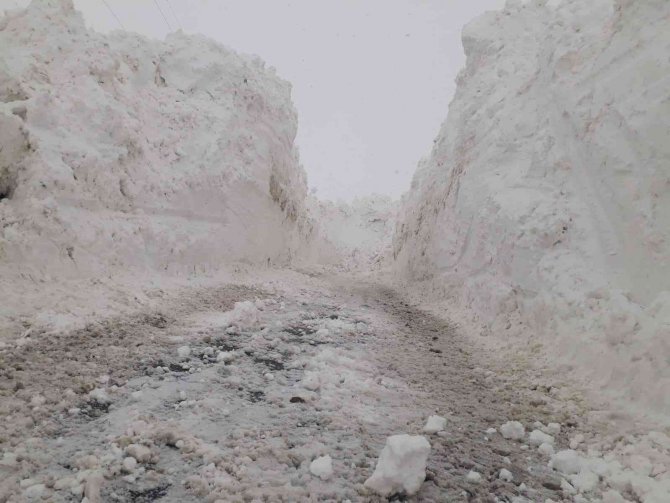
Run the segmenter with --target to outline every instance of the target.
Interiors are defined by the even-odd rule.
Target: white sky
[[[298,145],[309,182],[321,198],[347,200],[374,192],[398,197],[408,188],[418,160],[429,153],[441,122],[445,119],[454,88],[454,80],[464,61],[460,39],[461,26],[483,11],[502,7],[504,0],[106,0],[127,30],[162,39],[169,29],[156,4],[161,8],[172,29],[183,28],[185,32],[205,34],[240,52],[257,54],[293,84],[293,99],[299,114]],[[101,32],[119,28],[119,24],[101,0],[74,0],[89,25]],[[0,0],[0,8],[26,5],[29,0]]]

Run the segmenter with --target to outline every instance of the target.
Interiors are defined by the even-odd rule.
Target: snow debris
[[[504,481],[508,482],[512,482],[513,480],[513,474],[508,470],[504,468],[500,470],[498,478]]]
[[[584,441],[584,437],[582,434],[578,434],[572,438],[569,443],[570,449],[577,449],[581,443],[582,444]]]
[[[134,458],[138,462],[145,463],[150,461],[152,456],[151,451],[148,447],[140,444],[131,444],[127,446],[125,451],[128,456]]]
[[[256,327],[258,324],[260,311],[254,302],[250,301],[243,301],[234,303],[234,309],[225,313],[227,324],[235,326],[242,329],[250,329]]]
[[[549,457],[553,456],[555,452],[554,449],[553,445],[549,443],[543,443],[538,447],[538,451],[545,456]]]
[[[497,432],[496,428],[491,427],[486,430],[485,433],[490,436],[496,434]]]
[[[530,445],[535,446],[539,446],[546,443],[547,444],[554,445],[554,437],[543,432],[539,430],[533,430],[529,436],[529,441]]]
[[[108,404],[112,401],[105,390],[101,388],[95,388],[88,394],[91,399],[98,403],[103,404]]]
[[[221,362],[228,363],[234,360],[235,358],[235,352],[231,351],[219,351],[216,358],[217,362]]]
[[[500,432],[505,439],[520,440],[524,438],[525,434],[525,428],[520,422],[516,421],[508,421],[499,428]]]
[[[578,453],[575,450],[570,449],[564,450],[558,452],[552,456],[548,466],[564,474],[574,474],[579,473],[582,467],[582,461]]]
[[[553,423],[548,423],[545,430],[548,434],[555,436],[559,434],[561,430],[561,426],[559,423],[551,422]]]
[[[430,444],[424,436],[413,436],[405,434],[388,437],[385,446],[382,450],[373,475],[365,481],[365,486],[383,496],[387,496],[399,492],[412,495],[418,492],[425,478],[425,472],[427,459],[430,452]]]
[[[443,417],[436,415],[431,415],[428,419],[423,429],[424,432],[430,434],[437,433],[446,429],[447,420]]]
[[[594,473],[587,469],[581,469],[576,475],[572,475],[570,478],[572,485],[581,493],[590,492],[594,490],[597,486],[599,481],[599,477]]]
[[[577,490],[566,480],[565,479],[561,479],[560,487],[564,494],[566,494],[571,495],[576,494]]]
[[[137,461],[135,457],[127,456],[129,457],[124,458],[122,462],[122,466],[123,470],[127,473],[133,473],[137,466]]]
[[[191,348],[187,345],[183,345],[185,346],[180,346],[177,350],[177,354],[179,358],[184,359],[188,358],[191,354]]]
[[[333,474],[332,460],[329,455],[325,455],[317,458],[312,461],[309,468],[312,475],[318,477],[322,480],[326,480],[330,478]]]
[[[38,407],[42,405],[46,402],[46,398],[38,394],[32,397],[30,401],[30,405],[34,407]]]
[[[302,386],[311,391],[317,391],[321,386],[321,377],[319,372],[313,371],[306,372],[302,381]]]
[[[471,470],[470,470],[466,476],[466,480],[471,483],[475,483],[477,484],[481,482],[482,478],[481,474],[475,471]]]

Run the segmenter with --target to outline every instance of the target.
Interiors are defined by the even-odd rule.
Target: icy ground
[[[579,394],[566,381],[549,384],[536,377],[526,362],[502,360],[475,349],[459,328],[410,304],[385,287],[344,277],[337,279],[285,272],[261,284],[239,284],[196,290],[167,302],[159,310],[105,320],[57,336],[21,339],[0,354],[4,368],[0,428],[4,451],[0,464],[0,501],[322,501],[384,501],[363,483],[371,476],[389,435],[423,435],[430,444],[425,480],[415,495],[389,494],[390,499],[417,501],[541,501],[668,502],[670,439],[663,433],[621,435],[612,418],[596,424]]]

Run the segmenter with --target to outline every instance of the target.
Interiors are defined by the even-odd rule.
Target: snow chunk
[[[578,474],[571,477],[571,481],[573,486],[580,492],[588,492],[592,491],[597,487],[599,479],[596,474],[589,470],[581,470]]]
[[[426,424],[423,429],[424,432],[429,434],[436,433],[442,431],[446,429],[446,422],[447,424],[446,418],[436,415],[431,415],[428,419]]]
[[[235,357],[235,353],[231,351],[220,351],[217,355],[217,362],[222,362],[227,363],[232,361]]]
[[[89,392],[89,397],[93,400],[100,404],[106,404],[111,403],[111,400],[104,389],[96,388]]]
[[[430,444],[424,436],[412,436],[405,434],[392,436],[388,438],[379,458],[375,471],[372,476],[365,481],[365,486],[369,488],[383,496],[387,496],[394,493],[403,492],[408,495],[416,494],[425,479],[425,471],[427,459],[430,452]]]
[[[549,463],[549,467],[562,473],[567,474],[575,474],[580,472],[582,463],[578,453],[571,449],[567,450],[563,450],[553,455]]]
[[[226,320],[228,325],[234,325],[240,328],[253,328],[258,324],[260,311],[254,303],[250,301],[243,301],[234,303],[234,309],[226,313]]]
[[[302,381],[302,386],[311,391],[316,391],[320,389],[321,385],[321,379],[319,373],[314,371],[310,371],[305,373],[305,377]]]
[[[500,470],[498,479],[508,482],[512,482],[513,478],[513,474],[508,470],[504,468]]]
[[[125,473],[132,473],[135,469],[137,466],[137,460],[133,457],[125,457],[122,463],[122,468]]]
[[[547,444],[554,445],[554,437],[543,432],[539,430],[535,430],[530,433],[529,438],[529,443],[533,446],[539,446],[546,443]]]
[[[139,444],[130,444],[126,449],[126,454],[134,459],[139,462],[146,462],[150,461],[151,457],[151,450],[147,447],[143,445]]]
[[[520,422],[516,421],[509,421],[500,427],[500,432],[504,438],[509,439],[516,440],[520,440],[524,438],[525,434],[525,428]]]
[[[480,483],[482,479],[482,478],[481,474],[475,471],[471,470],[466,476],[466,480],[471,483]]]
[[[548,443],[543,443],[538,447],[538,451],[542,454],[549,457],[553,456],[555,451],[553,445]]]
[[[558,423],[553,422],[548,424],[545,431],[549,434],[554,436],[560,433],[561,427],[562,426]]]
[[[191,355],[191,350],[189,346],[185,345],[183,346],[182,346],[177,349],[177,353],[180,358],[187,358]]]
[[[332,459],[329,455],[319,457],[312,461],[309,468],[312,475],[319,477],[322,480],[326,480],[330,478],[333,474]]]

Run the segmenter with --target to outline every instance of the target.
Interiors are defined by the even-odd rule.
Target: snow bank
[[[334,265],[349,270],[378,268],[383,265],[390,254],[398,203],[387,196],[376,195],[357,199],[350,203],[321,201],[312,197],[308,198],[308,209],[314,221],[314,240],[310,249],[315,256],[314,261],[324,265]]]
[[[26,10],[10,10],[0,21],[0,271],[4,314],[12,314],[20,303],[23,283],[38,284],[53,278],[100,278],[134,270],[181,274],[194,270],[211,270],[236,261],[268,264],[287,263],[310,232],[311,224],[305,211],[306,181],[293,144],[298,120],[290,99],[290,85],[280,79],[256,57],[241,56],[204,37],[176,33],[159,42],[121,31],[107,36],[88,31],[70,0],[34,0]]]
[[[670,32],[667,28],[670,6],[666,1],[583,0],[535,1],[509,3],[503,11],[486,13],[465,27],[462,37],[468,63],[458,77],[458,89],[429,159],[421,161],[409,192],[403,200],[393,248],[397,271],[423,288],[476,316],[495,337],[540,338],[546,351],[606,396],[667,417],[670,412],[670,291],[670,113]]]

